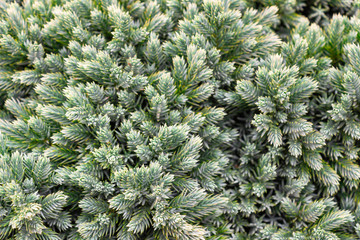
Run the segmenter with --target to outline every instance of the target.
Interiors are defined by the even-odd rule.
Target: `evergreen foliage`
[[[122,0],[2,0],[0,4],[0,239],[34,240],[38,239],[103,240],[108,239],[131,240],[144,239],[151,240],[292,239],[360,239],[360,168],[359,164],[360,136],[360,34],[359,2],[354,0],[255,0]]]

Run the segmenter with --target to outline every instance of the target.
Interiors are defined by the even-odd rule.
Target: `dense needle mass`
[[[200,240],[241,239],[296,240],[360,239],[360,169],[359,162],[360,140],[360,28],[359,2],[350,0],[276,0],[36,0],[1,0],[0,5],[0,239],[38,240]]]

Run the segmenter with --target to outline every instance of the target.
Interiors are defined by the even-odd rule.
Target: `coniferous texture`
[[[14,1],[0,1],[0,239],[134,240],[139,239],[177,240],[234,239],[317,239],[360,239],[360,216],[359,197],[360,169],[359,162],[360,140],[360,24],[357,1],[347,0],[295,1],[239,0],[125,0],[36,0]]]

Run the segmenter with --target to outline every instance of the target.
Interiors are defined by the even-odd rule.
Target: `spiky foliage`
[[[56,186],[52,181],[54,170],[48,158],[35,154],[26,154],[18,152],[9,153],[6,147],[6,140],[0,134],[0,170],[1,174],[0,197],[1,211],[0,218],[0,239],[61,239],[58,233],[66,230],[71,227],[71,217],[69,213],[63,210],[67,205],[68,198],[64,192],[56,190]]]
[[[142,239],[146,238],[169,239],[204,239],[208,236],[229,236],[230,232],[219,215],[232,209],[228,199],[220,195],[225,184],[221,177],[228,163],[228,156],[223,152],[224,146],[236,135],[236,131],[221,129],[217,126],[224,116],[224,109],[205,104],[214,91],[212,76],[213,69],[209,67],[206,50],[194,44],[190,45],[183,56],[169,56],[163,46],[169,32],[174,26],[169,16],[174,6],[164,10],[162,5],[150,1],[145,5],[131,5],[135,11],[115,3],[97,4],[88,1],[70,1],[63,5],[54,7],[49,21],[39,26],[44,34],[40,45],[46,50],[34,57],[25,54],[24,58],[33,57],[39,65],[26,65],[33,70],[19,69],[10,60],[2,64],[12,71],[6,73],[13,87],[2,90],[15,90],[26,84],[27,93],[15,96],[9,91],[4,106],[5,118],[1,120],[0,128],[8,137],[7,146],[15,150],[36,152],[40,156],[51,160],[57,170],[53,180],[55,185],[65,189],[73,204],[71,210],[75,217],[74,226],[62,236],[72,239]],[[37,80],[24,83],[21,79],[30,71],[37,72]],[[12,6],[16,6],[17,14],[21,16],[25,10],[16,4],[7,4],[4,9],[8,11]],[[46,53],[48,47],[56,51]],[[29,23],[22,18],[23,26]]]
[[[355,0],[254,0],[252,1],[248,0],[244,0],[244,6],[262,9],[262,8],[266,7],[275,6],[279,9],[279,13],[281,24],[277,25],[280,31],[282,36],[286,31],[295,26],[306,18],[320,25],[324,26],[328,24],[332,18],[333,14],[339,13],[343,15],[351,16],[358,13],[357,12],[359,8],[359,3]]]
[[[290,219],[294,221],[294,226],[289,225],[274,233],[272,229],[268,228],[263,230],[263,234],[271,239],[313,239],[353,239],[357,236],[342,232],[344,233],[336,233],[336,230],[339,229],[345,225],[353,222],[354,218],[348,210],[340,210],[335,207],[337,203],[333,200],[327,198],[314,201],[309,201],[309,198],[303,198],[300,203],[293,201],[288,198],[284,198],[281,203],[281,207]]]
[[[358,7],[356,1],[171,0],[161,1],[71,0],[0,1],[0,239],[68,239],[72,240],[139,239],[178,240],[235,239],[360,239],[359,178],[360,102],[360,55]]]
[[[356,38],[350,38],[351,34],[355,34],[356,18],[349,19],[345,17],[335,16],[326,28],[322,29],[316,25],[304,20],[294,28],[286,43],[282,44],[278,54],[244,64],[253,74],[237,81],[237,85],[231,90],[223,90],[224,102],[228,107],[231,118],[236,119],[236,114],[242,116],[240,130],[244,134],[234,146],[233,170],[229,171],[229,185],[239,190],[226,192],[230,198],[239,202],[239,212],[229,218],[236,230],[238,239],[249,238],[260,239],[268,237],[272,239],[357,239],[356,226],[350,211],[357,212],[358,200],[358,138],[356,134],[358,122],[358,78],[356,70],[359,49]],[[342,209],[333,200],[329,218],[339,218],[339,225],[333,228],[345,229],[340,223],[348,223],[345,230],[331,232],[318,227],[317,220],[321,218],[321,214],[305,224],[299,215],[293,215],[282,206],[284,202],[306,202],[296,205],[299,213],[306,203],[318,209],[317,202],[331,195],[336,196]],[[334,54],[335,48],[330,48],[334,44],[336,23],[344,33],[337,44],[338,53]],[[238,126],[233,120],[229,118],[229,125]],[[272,226],[289,229],[279,231]],[[282,217],[291,216],[292,220]]]

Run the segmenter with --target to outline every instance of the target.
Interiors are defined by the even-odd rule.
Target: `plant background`
[[[122,239],[196,240],[211,239],[286,239],[295,240],[360,239],[359,179],[360,121],[360,35],[359,2],[355,0],[153,0],[36,0],[14,1],[2,0],[0,4],[0,239],[71,239]]]

